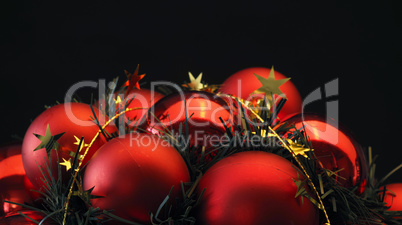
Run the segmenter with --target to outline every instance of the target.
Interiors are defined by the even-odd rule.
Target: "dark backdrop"
[[[205,82],[218,84],[231,74],[243,68],[258,66],[270,67],[274,65],[277,71],[291,77],[303,97],[332,79],[339,78],[340,86],[339,98],[340,110],[340,122],[350,129],[363,146],[372,146],[376,154],[380,154],[378,172],[380,176],[402,162],[400,138],[401,124],[401,86],[402,32],[401,5],[394,1],[267,1],[263,4],[253,2],[238,4],[234,3],[222,4],[203,2],[195,3],[166,1],[160,4],[145,1],[128,4],[117,1],[106,3],[86,2],[76,3],[46,3],[42,1],[1,1],[0,14],[1,94],[1,144],[14,140],[14,136],[22,137],[31,121],[44,110],[44,105],[50,105],[64,98],[64,94],[72,84],[84,80],[112,79],[117,76],[124,78],[124,68],[132,72],[139,63],[141,72],[147,72],[146,81],[165,79],[180,83],[186,79],[188,70],[196,74],[203,72]],[[325,112],[324,101],[308,106],[309,111]],[[402,181],[402,171],[389,181]]]

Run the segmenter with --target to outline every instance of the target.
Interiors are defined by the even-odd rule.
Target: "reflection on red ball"
[[[104,198],[94,199],[91,201],[94,207],[98,207],[102,209],[109,210],[113,209],[115,214],[121,217],[128,219],[146,223],[150,222],[149,212],[155,213],[161,203],[168,194],[172,186],[175,185],[170,199],[178,198],[181,192],[180,181],[189,182],[189,173],[185,162],[177,150],[157,136],[146,134],[133,133],[125,136],[116,138],[110,141],[99,149],[87,166],[84,177],[84,189],[87,190],[95,186],[92,195],[104,196]]]
[[[392,183],[394,184],[390,184],[386,185],[386,190],[384,198],[384,202],[385,202],[387,207],[391,207],[387,210],[392,211],[402,211],[402,183]],[[383,186],[381,189],[383,190]]]
[[[22,163],[21,150],[21,145],[19,144],[5,146],[0,148],[0,215],[9,213],[20,209],[23,207],[2,201],[5,200],[22,204],[26,203],[31,205],[32,200],[24,188],[24,184],[23,180],[25,176],[25,171]]]
[[[323,167],[332,171],[342,170],[337,173],[341,178],[336,179],[344,186],[347,187],[351,187],[357,184],[361,185],[357,193],[362,193],[364,189],[364,185],[367,173],[367,165],[362,148],[357,143],[355,140],[344,132],[329,123],[334,123],[334,121],[325,122],[321,117],[310,114],[304,114],[304,120],[300,114],[286,121],[292,124],[293,122],[298,130],[305,125],[305,130],[311,142],[315,154]]]
[[[190,143],[191,146],[205,146],[208,150],[214,143],[212,138],[218,138],[226,132],[224,125],[230,127],[232,120],[232,116],[230,111],[226,102],[218,96],[207,92],[188,91],[178,93],[169,95],[163,98],[159,101],[150,109],[143,127],[148,131],[157,135],[161,135],[164,128],[172,129],[174,134],[177,135],[180,129],[180,124],[182,124],[183,133],[187,132],[184,124],[186,119],[186,109],[189,127]]]
[[[204,225],[213,225],[228,224],[235,225],[252,224],[311,225],[318,224],[318,209],[306,198],[302,200],[300,196],[296,197],[297,187],[294,180],[298,180],[297,171],[288,160],[271,153],[255,151],[249,151],[235,154],[219,161],[208,170],[202,178],[198,187],[199,194],[205,187],[205,192],[201,201],[197,222]],[[299,174],[301,180],[303,175]]]
[[[50,164],[45,148],[34,151],[41,142],[34,134],[45,136],[48,124],[52,135],[56,135],[65,132],[57,142],[61,145],[61,150],[56,153],[55,149],[51,151],[51,166],[53,176],[57,177],[57,160],[63,162],[62,158],[67,160],[73,157],[69,154],[77,151],[78,146],[76,137],[79,138],[84,137],[84,141],[87,145],[93,139],[100,129],[92,120],[93,114],[89,105],[81,103],[67,103],[54,106],[46,110],[33,121],[29,127],[25,135],[22,148],[22,156],[24,167],[27,172],[28,177],[36,189],[42,189],[43,184],[41,180],[42,175],[38,166],[45,168],[45,173],[47,174],[46,164]],[[93,144],[83,162],[84,164],[89,160],[99,147],[106,143],[106,139],[100,134]],[[94,108],[95,113],[101,124],[103,124],[107,121],[107,117],[100,114],[96,108]],[[117,132],[116,126],[107,126],[105,130],[110,133]],[[63,176],[64,180],[69,178],[64,166],[62,168]],[[86,148],[83,148],[79,154],[83,154]]]
[[[251,100],[250,94],[257,90],[262,86],[259,80],[255,77],[254,73],[267,79],[271,70],[267,68],[259,67],[254,67],[241,70],[235,73],[228,78],[223,82],[222,86],[219,90],[221,93],[230,94],[245,100]],[[278,117],[282,120],[286,119],[293,115],[301,112],[302,106],[302,102],[301,97],[298,91],[293,83],[289,80],[279,87],[279,88],[285,95],[287,99],[286,103],[278,114]],[[275,80],[283,79],[288,78],[275,70]],[[263,98],[263,95],[256,95],[255,97],[259,98]]]

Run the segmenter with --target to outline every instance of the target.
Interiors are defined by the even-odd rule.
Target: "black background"
[[[270,67],[274,65],[276,70],[290,77],[301,93],[302,97],[335,78],[339,78],[340,88],[338,97],[340,108],[340,122],[347,127],[364,147],[372,146],[375,153],[380,155],[378,162],[378,176],[382,176],[402,162],[400,132],[402,128],[401,104],[402,16],[401,4],[396,1],[346,1],[266,1],[262,4],[253,2],[244,3],[176,2],[167,1],[160,3],[110,1],[106,3],[91,1],[76,3],[48,3],[41,1],[2,1],[0,16],[1,92],[1,144],[13,141],[15,136],[23,137],[31,121],[44,110],[44,105],[52,105],[58,100],[62,101],[69,87],[79,81],[104,79],[111,80],[117,76],[124,78],[123,69],[134,71],[136,65],[140,63],[140,72],[148,73],[143,81],[166,80],[180,83],[187,79],[187,72],[192,71],[194,75],[203,72],[205,81],[211,84],[218,84],[235,72],[244,68],[257,66]],[[308,106],[308,111],[325,112],[325,100]],[[389,181],[401,181],[402,172],[398,172]]]

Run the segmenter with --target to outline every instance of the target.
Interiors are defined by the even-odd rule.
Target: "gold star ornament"
[[[264,129],[261,129],[260,132],[261,137],[277,137],[273,134],[266,131],[268,130]],[[252,133],[253,134],[257,134],[254,130]]]
[[[80,138],[79,138],[75,135],[74,134],[75,142],[73,144],[77,146],[79,146],[79,151],[78,149],[77,153],[81,152],[81,151],[85,146],[85,148],[89,146],[89,144],[85,143],[84,139],[82,143],[80,146],[81,141]],[[76,156],[76,152],[72,151],[69,151],[69,155],[72,157],[75,157]],[[81,154],[78,155],[78,160],[81,160],[85,157]]]
[[[74,142],[74,145],[81,147],[80,148],[78,152],[79,152],[84,148],[82,147],[87,147],[90,145],[88,144],[83,141],[83,142],[80,146],[80,140],[81,142],[80,138],[78,138],[75,134],[74,137],[76,142]]]
[[[307,152],[313,151],[313,149],[307,148],[305,147],[300,143],[293,142],[291,139],[286,139],[286,140],[289,144],[289,148],[297,155],[299,154],[305,157],[306,158],[308,158]]]
[[[118,97],[115,99],[113,99],[115,103],[115,105],[120,105],[118,104],[122,103],[122,100],[120,96],[116,96]]]
[[[51,149],[58,150],[60,149],[60,144],[57,142],[58,140],[65,132],[57,134],[53,136],[51,134],[50,128],[48,123],[45,134],[44,136],[37,134],[34,133],[34,135],[42,142],[32,151],[36,151],[45,148],[48,156],[50,159]]]
[[[281,80],[276,80],[275,77],[274,67],[272,65],[268,78],[265,78],[256,74],[254,74],[259,81],[263,85],[258,89],[255,91],[268,94],[268,97],[271,93],[274,94],[275,94],[284,98],[286,98],[285,94],[278,88],[290,79],[291,78],[279,79]]]
[[[70,170],[72,166],[71,161],[71,159],[67,160],[63,158],[62,157],[63,161],[64,162],[60,162],[59,164],[66,167],[66,171],[69,171]]]
[[[206,85],[204,85],[201,80],[202,80],[202,73],[200,73],[195,79],[191,72],[187,73],[189,74],[190,83],[184,84],[183,86],[190,88],[192,90],[197,90],[197,91],[202,89],[208,86]]]

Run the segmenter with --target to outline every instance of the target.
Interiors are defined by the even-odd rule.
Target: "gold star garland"
[[[318,207],[323,210],[325,216],[327,221],[326,225],[330,225],[330,223],[329,218],[324,205],[322,201],[322,199],[313,182],[310,176],[302,164],[297,157],[295,152],[293,150],[277,133],[269,126],[269,130],[279,139],[284,147],[290,152],[297,163],[302,170],[304,174],[309,182],[310,185],[318,198],[319,202]]]
[[[120,96],[118,95],[116,99],[113,99],[115,104],[116,105],[120,105],[118,104],[122,103],[122,100]]]
[[[110,118],[95,135],[91,141],[87,146],[81,160],[80,160],[78,165],[73,176],[73,181],[70,186],[69,189],[69,193],[68,195],[65,203],[64,216],[62,224],[65,225],[66,223],[68,213],[69,203],[72,195],[77,194],[73,190],[74,185],[77,180],[77,176],[82,164],[83,160],[86,156],[89,150],[97,138],[101,133],[103,129],[107,127],[111,122],[118,118],[125,113],[130,111],[143,109],[147,109],[149,108],[142,107],[138,107],[136,108],[127,108],[123,111]]]
[[[317,203],[314,199],[310,197],[310,200],[317,205],[319,209],[323,210],[327,222],[326,225],[330,225],[329,218],[321,198],[311,178],[297,157],[298,154],[307,157],[306,152],[313,151],[312,149],[306,148],[304,146],[289,139],[285,139],[286,143],[269,125],[268,127],[269,131],[261,128],[261,136],[276,137],[291,154],[302,170],[307,179],[306,181],[294,180],[294,181],[298,188],[298,190],[295,197],[299,196],[309,197],[304,189],[304,184],[307,180],[318,198],[319,202]],[[269,76],[267,79],[255,74],[263,86],[256,90],[265,93],[276,94],[282,97],[285,97],[278,87],[290,79],[291,78],[275,80],[275,78],[273,66]],[[90,196],[92,189],[86,191],[80,190],[77,192],[73,192],[73,186],[82,163],[81,159],[74,175],[74,177],[65,205],[65,212],[63,221],[63,225],[65,225],[68,213],[69,201],[72,195],[75,195],[86,198]],[[134,85],[139,89],[138,81],[143,78],[145,74],[138,76],[138,65],[135,73],[131,75],[125,71],[129,80],[128,83],[128,87],[126,94]],[[192,88],[195,90],[200,90],[205,87],[201,82],[202,72],[196,79],[189,71],[190,83],[186,84],[188,88]],[[147,109],[145,108],[127,108],[108,120],[102,127],[103,130],[106,126],[126,112],[138,109]],[[263,123],[265,121],[241,99],[231,96],[229,96],[237,100]],[[99,130],[90,143],[86,145],[86,149],[82,158],[83,160],[94,142],[101,132],[101,130]],[[63,159],[67,165],[69,161]],[[115,100],[117,103],[118,99]]]
[[[289,146],[295,154],[299,154],[306,158],[308,158],[308,155],[305,153],[313,151],[313,149],[307,148],[303,145],[300,143],[293,142],[291,139],[284,139],[288,142]]]
[[[328,214],[322,201],[322,199],[310,176],[300,161],[297,157],[297,154],[300,154],[305,157],[306,155],[307,157],[306,152],[313,151],[312,149],[305,148],[301,145],[299,145],[291,140],[290,139],[286,139],[287,143],[269,126],[268,127],[269,131],[268,135],[275,137],[282,143],[282,146],[286,148],[291,154],[293,158],[297,163],[306,177],[309,183],[318,199],[318,204],[313,198],[309,197],[310,200],[313,199],[312,203],[317,205],[318,208],[322,210],[325,216],[327,223],[326,221],[325,225],[330,225],[330,222]],[[247,108],[259,121],[264,122],[264,120],[252,109],[242,101],[242,99],[229,95],[225,95],[223,96],[228,96],[236,100],[241,103],[243,107]],[[309,196],[303,195],[304,197],[308,197]],[[244,120],[243,118],[242,121]],[[304,193],[299,193],[302,194]]]
[[[78,152],[81,152],[82,148],[87,147],[88,147],[88,144],[83,141],[84,142],[80,145],[80,140],[81,142],[80,138],[78,138],[75,134],[74,137],[76,141],[75,143],[74,141],[74,145],[80,146],[80,149],[79,148]]]
[[[66,171],[69,171],[70,170],[72,166],[71,161],[71,159],[67,160],[63,158],[61,159],[64,161],[59,163],[59,164],[66,167]]]

